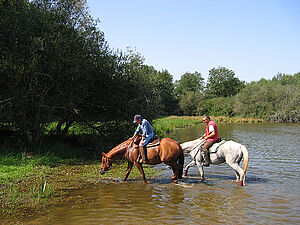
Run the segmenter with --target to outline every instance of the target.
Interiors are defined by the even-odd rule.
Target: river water
[[[246,186],[239,187],[235,181],[235,173],[227,164],[213,165],[205,169],[206,182],[200,182],[198,169],[194,167],[190,169],[188,177],[183,179],[177,184],[173,184],[170,179],[172,172],[163,164],[156,167],[163,170],[163,174],[158,177],[147,179],[151,184],[145,185],[141,179],[131,179],[127,182],[113,181],[101,181],[97,184],[72,193],[81,200],[57,207],[50,208],[46,215],[38,216],[31,219],[27,224],[173,224],[300,224],[300,124],[219,124],[219,133],[224,140],[233,140],[246,146],[249,152],[249,163],[246,180]],[[190,141],[200,136],[204,131],[204,124],[177,130],[170,137],[180,142]],[[186,156],[185,165],[190,161],[190,156]]]

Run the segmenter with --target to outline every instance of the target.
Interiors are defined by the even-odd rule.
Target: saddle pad
[[[147,147],[152,147],[156,146],[160,144],[160,139],[159,138],[157,139],[152,142],[147,144],[146,147],[149,148]]]
[[[213,144],[213,146],[209,148],[209,152],[212,153],[216,153],[217,152],[219,147],[227,141],[223,140],[222,141],[217,143]]]

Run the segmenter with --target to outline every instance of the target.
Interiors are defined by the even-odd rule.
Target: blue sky
[[[134,49],[145,57],[145,64],[153,66],[157,70],[167,69],[173,76],[177,81],[186,72],[200,72],[206,80],[210,69],[221,66],[233,70],[238,78],[247,82],[257,81],[262,78],[270,79],[278,73],[293,74],[300,71],[300,0],[183,0],[87,0],[90,12],[93,18],[101,20],[98,24],[99,29],[104,32],[106,40],[112,49],[120,49],[126,51],[127,47]]]

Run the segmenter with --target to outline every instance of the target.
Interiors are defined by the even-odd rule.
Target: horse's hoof
[[[173,180],[177,180],[178,178],[176,175],[172,176],[171,180],[172,179]]]
[[[243,186],[243,181],[239,181],[239,186]]]
[[[187,170],[184,170],[183,176],[186,177],[188,172]]]
[[[178,182],[177,178],[176,180],[173,180],[173,183],[178,183]]]
[[[205,178],[203,177],[200,178],[201,181],[205,181]]]

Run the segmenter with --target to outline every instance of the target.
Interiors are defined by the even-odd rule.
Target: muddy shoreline
[[[96,161],[73,165],[60,165],[55,167],[43,168],[36,168],[36,173],[25,177],[21,180],[8,184],[4,184],[0,186],[1,191],[0,200],[1,200],[0,217],[0,224],[22,224],[30,217],[47,212],[47,208],[57,205],[67,204],[75,199],[80,201],[80,196],[74,196],[74,191],[105,181],[123,181],[125,174],[127,164],[124,160],[114,164],[111,170],[104,175],[99,175],[99,170],[101,163],[100,161]],[[47,197],[44,192],[38,199],[33,195],[32,190],[40,184],[45,184],[46,181],[46,187],[50,187],[51,195]],[[158,170],[150,166],[145,165],[144,168],[146,177],[152,177],[159,174]],[[143,183],[141,176],[136,168],[134,168],[131,173],[129,179],[140,179]],[[14,197],[10,196],[13,195],[11,186],[16,190],[17,196]]]

